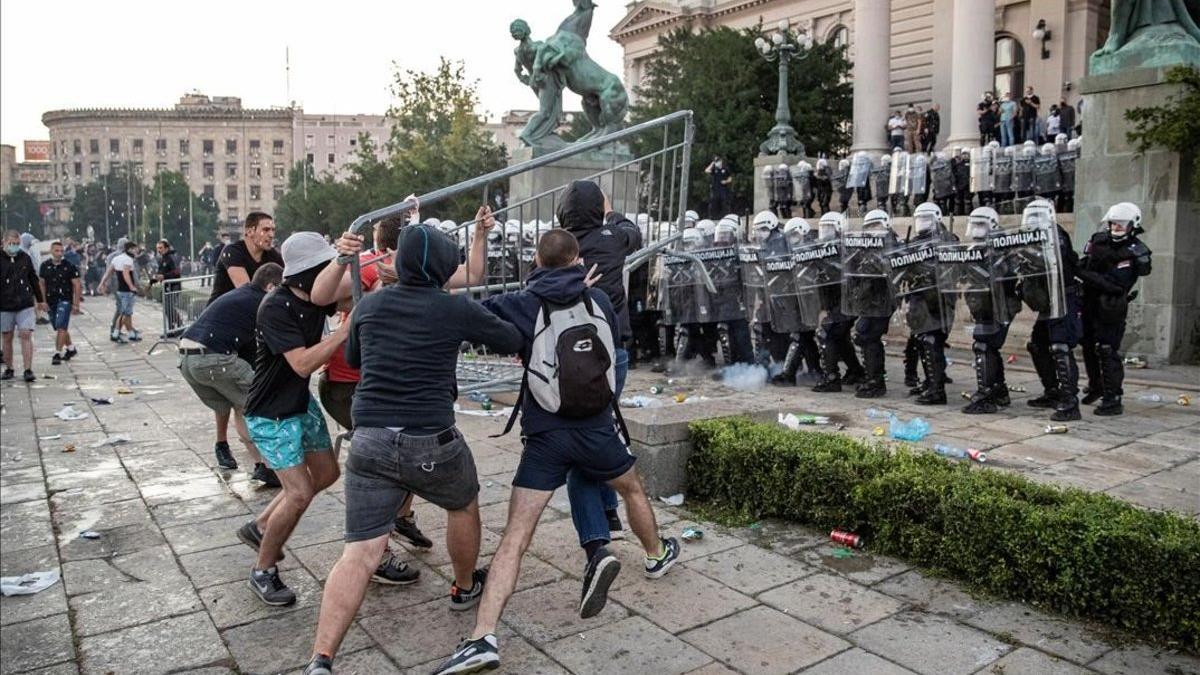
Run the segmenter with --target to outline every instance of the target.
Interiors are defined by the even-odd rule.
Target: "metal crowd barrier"
[[[163,281],[161,302],[162,314],[162,331],[158,339],[150,349],[151,354],[159,346],[165,344],[177,344],[182,335],[200,315],[206,307],[210,296],[214,275],[208,274]]]

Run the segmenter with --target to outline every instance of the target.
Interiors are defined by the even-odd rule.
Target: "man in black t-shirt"
[[[294,604],[296,596],[280,579],[276,566],[286,541],[315,495],[335,482],[340,475],[323,412],[309,391],[310,376],[325,364],[346,339],[349,321],[343,321],[334,333],[322,339],[326,318],[334,312],[336,305],[319,306],[310,302],[310,292],[319,273],[337,254],[316,232],[302,232],[291,235],[282,246],[284,284],[268,294],[259,305],[256,324],[257,345],[254,377],[247,396],[245,415],[250,436],[267,465],[276,471],[283,489],[259,516],[237,530],[239,539],[259,552],[250,577],[250,586],[265,604],[278,606]]]
[[[1035,94],[1032,86],[1026,88],[1025,94],[1021,101],[1020,106],[1023,133],[1022,138],[1025,141],[1030,141],[1039,142],[1038,133],[1038,120],[1040,112],[1040,98]]]
[[[63,244],[57,240],[51,243],[51,257],[42,263],[39,275],[52,326],[56,332],[55,341],[55,352],[52,359],[52,365],[59,365],[65,360],[69,360],[78,353],[69,336],[69,322],[72,314],[78,314],[81,295],[80,273],[77,267],[66,259]]]
[[[271,215],[260,212],[252,212],[247,216],[243,228],[243,238],[237,242],[223,247],[217,260],[213,288],[209,301],[210,303],[224,293],[248,283],[259,266],[268,262],[283,265],[283,261],[278,251],[274,250],[275,225]]]
[[[716,156],[704,171],[710,175],[711,183],[709,214],[711,218],[718,218],[731,210],[732,204],[731,188],[733,179],[731,170],[727,167],[720,156]]]

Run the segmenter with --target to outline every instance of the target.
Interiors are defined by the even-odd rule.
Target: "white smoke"
[[[733,364],[722,368],[722,385],[741,391],[756,391],[765,388],[768,375],[768,371],[761,366],[749,364]]]

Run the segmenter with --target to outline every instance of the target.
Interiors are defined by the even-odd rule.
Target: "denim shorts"
[[[251,416],[246,416],[246,423],[251,437],[264,461],[271,469],[280,470],[292,468],[303,463],[306,452],[331,451],[332,444],[323,413],[314,398],[310,395],[308,409],[305,413],[280,419]]]
[[[60,300],[51,305],[49,315],[52,327],[56,330],[68,330],[71,316],[72,302],[67,300]]]
[[[602,427],[577,429],[567,428],[550,430],[523,437],[524,449],[513,482],[513,486],[544,491],[552,491],[565,484],[568,471],[577,470],[584,477],[597,482],[606,482],[625,474],[635,464],[635,458],[621,439],[614,426],[607,425]]]
[[[452,427],[438,433],[414,435],[379,427],[360,427],[355,430],[346,463],[344,488],[346,507],[345,541],[349,542],[370,540],[390,532],[400,505],[409,493],[449,511],[461,510],[473,503],[479,491],[476,469],[470,449],[459,431]]]
[[[132,316],[136,294],[132,292],[126,292],[118,291],[116,294],[116,307],[118,315]]]

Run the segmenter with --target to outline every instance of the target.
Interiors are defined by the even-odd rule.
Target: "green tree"
[[[97,240],[104,240],[106,233],[106,217],[108,234],[113,244],[122,236],[129,237],[135,214],[131,212],[136,208],[140,215],[140,201],[145,186],[122,167],[77,189],[71,208],[71,221],[68,226],[69,233],[77,238],[86,236],[87,227],[92,226]]]
[[[297,162],[289,172],[288,187],[283,197],[277,204],[274,214],[280,239],[296,231],[313,231],[334,236],[344,231],[357,215],[369,209],[366,202],[358,202],[355,197],[355,187],[349,183],[339,183],[330,175],[316,177],[312,165],[306,162]]]
[[[219,215],[218,206],[212,198],[191,193],[185,178],[180,173],[167,171],[157,174],[152,185],[146,188],[146,212],[144,232],[147,240],[158,238],[160,232],[177,250],[190,253],[191,230],[188,223],[192,222],[197,249],[206,241],[216,238]],[[162,220],[161,229],[159,224],[160,195]]]
[[[1178,66],[1167,70],[1166,83],[1181,85],[1181,93],[1170,97],[1162,106],[1140,107],[1125,111],[1125,119],[1133,124],[1134,129],[1127,132],[1127,140],[1135,145],[1138,153],[1144,153],[1154,147],[1161,147],[1186,155],[1190,154],[1194,159],[1200,140],[1200,117],[1195,112],[1200,109],[1200,69],[1188,66]],[[1192,169],[1192,189],[1194,195],[1200,195],[1200,170]]]
[[[43,231],[44,220],[39,203],[34,195],[24,184],[16,183],[12,187],[9,193],[0,197],[0,229],[15,229],[21,232],[35,232],[39,234]]]
[[[734,171],[734,203],[749,204],[753,191],[752,159],[773,125],[777,98],[778,64],[765,61],[754,46],[754,40],[763,34],[761,26],[742,30],[721,27],[694,32],[686,26],[660,37],[660,50],[648,61],[643,85],[637,89],[637,104],[631,109],[634,123],[648,120],[687,108],[695,112],[696,136],[692,152],[689,204],[701,205],[709,198],[709,182],[703,170],[715,155],[723,156]],[[849,123],[852,113],[852,87],[848,79],[851,67],[843,47],[815,42],[808,56],[789,67],[789,102],[793,115],[793,124],[809,156],[844,154],[850,143]]]

